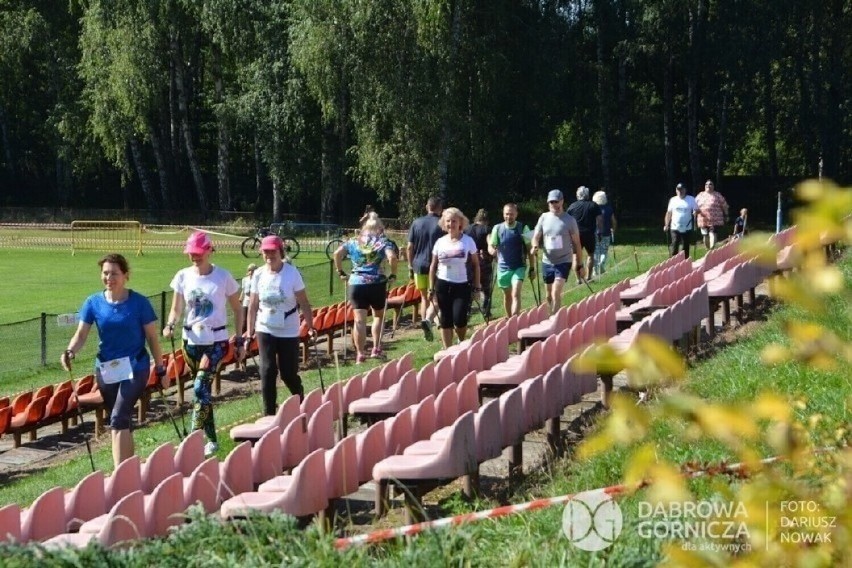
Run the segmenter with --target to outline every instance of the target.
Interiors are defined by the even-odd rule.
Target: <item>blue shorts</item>
[[[563,280],[567,280],[571,269],[572,264],[570,263],[550,264],[544,263],[542,264],[543,270],[543,280],[545,284],[552,284],[557,277]]]

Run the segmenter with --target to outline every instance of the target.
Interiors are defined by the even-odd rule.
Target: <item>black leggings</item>
[[[690,258],[691,231],[683,232],[672,230],[671,235],[670,255],[674,256],[682,249],[684,252],[685,258]]]
[[[471,287],[469,283],[454,283],[438,279],[436,283],[436,289],[435,291],[437,303],[440,311],[440,329],[457,328],[462,328],[467,326],[469,309],[471,304]]]
[[[299,366],[299,337],[283,338],[257,331],[258,346],[260,359],[260,367],[261,389],[265,414],[270,416],[275,414],[277,410],[277,376],[280,370],[281,378],[292,394],[297,394],[301,398],[305,395],[301,379],[298,374]]]

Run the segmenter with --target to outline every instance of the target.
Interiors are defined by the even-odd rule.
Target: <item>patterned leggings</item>
[[[599,275],[605,273],[605,266],[608,259],[608,254],[611,242],[611,236],[602,236],[596,244],[596,247],[594,253],[594,267],[597,271]]]
[[[183,348],[186,355],[186,360],[194,379],[194,389],[195,399],[193,407],[192,430],[203,429],[208,440],[212,442],[217,442],[212,402],[212,383],[219,366],[228,349],[228,341],[222,341],[209,345],[191,345],[184,342]]]

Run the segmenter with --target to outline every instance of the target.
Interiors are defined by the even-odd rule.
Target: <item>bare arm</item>
[[[175,292],[173,295],[173,299],[172,304],[166,324],[163,329],[163,337],[172,337],[174,334],[174,329],[183,311],[184,305],[184,299],[182,295]]]
[[[478,290],[481,290],[480,268],[480,264],[478,254],[469,254],[468,257],[470,260],[473,270],[473,287]]]
[[[582,247],[579,236],[579,232],[572,232],[571,237],[574,255],[574,262],[575,270],[579,273],[583,271],[584,269],[582,258]]]
[[[409,241],[406,245],[406,257],[409,267],[409,274],[410,278],[413,278],[413,264],[412,266],[414,250],[413,243]]]
[[[236,352],[237,360],[241,361],[244,355],[244,344],[242,341],[243,317],[243,311],[238,292],[236,292],[228,297],[228,301],[234,315],[235,325],[235,335],[238,339],[236,346]]]
[[[80,321],[78,327],[65,352],[63,352],[60,358],[60,363],[65,370],[71,370],[70,362],[74,355],[82,349],[86,341],[91,328],[91,324]]]
[[[246,333],[248,338],[255,336],[255,327],[259,305],[259,298],[257,293],[251,292],[247,315]]]
[[[342,262],[346,255],[346,250],[343,245],[340,245],[335,252],[333,256],[334,265],[337,272],[340,278],[345,278],[345,274],[342,268]]]
[[[397,274],[398,262],[398,256],[395,251],[391,248],[387,248],[385,252],[390,268],[390,274],[395,275]]]
[[[295,292],[295,296],[306,325],[311,334],[314,330],[312,309],[307,296],[306,290],[303,289]]]
[[[437,255],[433,255],[432,260],[430,265],[429,276],[429,290],[434,291],[436,283],[436,276],[438,261]]]

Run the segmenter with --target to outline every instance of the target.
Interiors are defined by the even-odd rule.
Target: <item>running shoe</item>
[[[427,320],[422,320],[420,324],[422,331],[423,329],[425,339],[430,342],[434,340],[434,337],[432,329],[432,323]]]
[[[204,448],[204,457],[208,457],[218,452],[219,447],[217,443],[211,441],[206,444]]]

